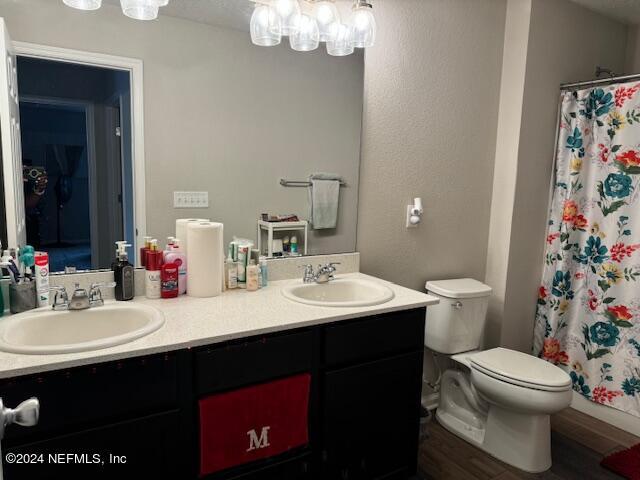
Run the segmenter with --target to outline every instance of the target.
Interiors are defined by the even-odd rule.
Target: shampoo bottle
[[[158,243],[156,239],[150,241],[150,248],[146,256],[145,287],[145,293],[147,298],[152,299],[156,299],[161,298],[161,277],[162,253],[158,249]]]
[[[140,263],[142,267],[146,267],[146,261],[147,253],[150,249],[151,242],[152,238],[148,236],[144,236],[144,244],[140,249]]]
[[[257,291],[259,287],[259,268],[256,264],[254,260],[250,260],[250,264],[246,267],[246,287],[247,291]]]
[[[117,246],[116,253],[116,261],[112,264],[114,275],[114,279],[116,284],[115,289],[115,298],[119,301],[128,301],[133,299],[135,295],[134,286],[134,267],[128,260],[128,255],[126,249],[131,246],[124,241],[115,242]]]

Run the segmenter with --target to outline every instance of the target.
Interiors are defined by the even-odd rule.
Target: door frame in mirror
[[[130,76],[131,100],[131,146],[133,161],[133,186],[134,208],[133,215],[135,230],[135,239],[128,239],[133,245],[133,250],[136,265],[140,265],[137,253],[141,237],[146,232],[145,157],[144,127],[143,66],[142,60],[131,58],[50,46],[25,42],[13,41],[14,53],[19,56],[63,62],[128,71]]]

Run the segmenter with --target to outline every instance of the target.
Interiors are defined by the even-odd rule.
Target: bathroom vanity
[[[40,423],[33,428],[9,427],[2,447],[24,463],[4,464],[6,479],[101,478],[139,478],[284,479],[365,479],[410,478],[416,473],[425,307],[438,302],[435,298],[381,281],[395,292],[393,300],[379,306],[341,309],[296,304],[284,298],[280,288],[298,281],[282,281],[254,295],[237,292],[210,299],[181,299],[170,302],[152,302],[142,299],[134,301],[157,306],[165,314],[166,324],[157,332],[126,345],[90,352],[46,356],[0,353],[0,389],[5,404],[14,405],[34,395],[41,403]],[[236,465],[213,472],[204,445],[207,428],[222,429],[226,438],[241,438]],[[301,409],[286,392],[272,402],[259,391],[284,380],[308,378],[308,407]],[[277,444],[289,425],[304,423],[306,441],[293,447]],[[203,420],[203,404],[220,400],[229,413],[213,412],[224,424],[210,425]],[[240,420],[264,411],[265,418],[285,419],[279,423],[252,425],[254,437]],[[280,448],[279,453],[260,458],[259,449]],[[241,402],[224,403],[227,396],[240,395]],[[218,466],[230,460],[217,458]]]

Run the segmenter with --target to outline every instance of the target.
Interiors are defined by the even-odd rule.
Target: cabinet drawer
[[[389,313],[362,320],[332,325],[325,328],[325,363],[329,366],[358,362],[382,357],[405,351],[422,350],[424,346],[424,338],[425,308],[406,311]]]
[[[37,438],[44,434],[48,435],[68,432],[110,421],[117,421],[140,414],[146,414],[173,409],[178,405],[177,382],[177,353],[156,356],[130,359],[116,362],[45,373],[39,375],[20,377],[0,383],[0,394],[5,405],[15,406],[25,399],[36,396],[40,401],[40,417],[37,425],[29,428],[14,427],[7,430],[5,439],[10,440],[26,437]]]
[[[285,461],[272,465],[254,469],[250,472],[235,476],[229,477],[229,480],[311,480],[313,477],[312,463],[309,454],[300,458]]]
[[[196,353],[195,358],[195,379],[197,393],[201,395],[248,385],[311,370],[313,354],[313,332],[307,331],[294,333],[267,337],[220,347],[212,347]]]
[[[17,448],[11,448],[6,451],[19,457],[23,455],[29,455],[33,462],[26,464],[4,464],[5,480],[53,480],[135,478],[185,478],[183,474],[188,467],[188,454],[180,448],[182,443],[179,437],[179,428],[182,417],[177,410],[136,420],[124,422],[27,444]],[[78,455],[69,459],[66,454]]]

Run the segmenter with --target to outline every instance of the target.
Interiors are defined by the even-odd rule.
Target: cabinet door
[[[18,448],[8,449],[4,457],[4,471],[6,480],[54,480],[138,478],[186,478],[184,472],[188,470],[186,463],[186,453],[182,449],[182,442],[179,436],[179,423],[182,418],[178,411],[150,416],[142,419],[84,431],[24,445]],[[5,461],[8,457],[16,460],[10,464]]]
[[[415,472],[417,462],[422,364],[421,351],[325,373],[324,382],[324,409],[323,436],[324,448],[322,454],[323,480],[379,479],[403,471],[409,474]]]

